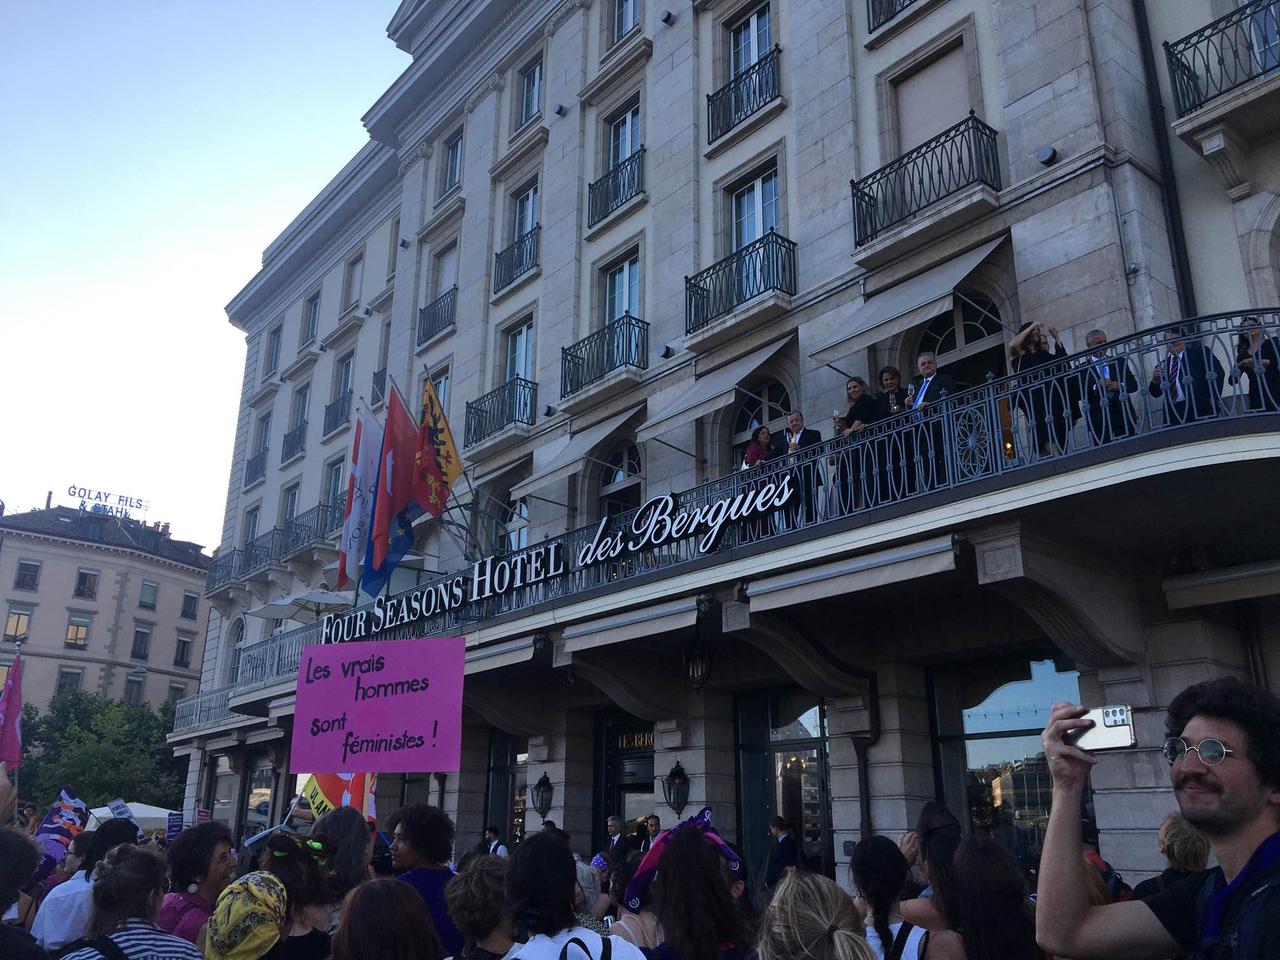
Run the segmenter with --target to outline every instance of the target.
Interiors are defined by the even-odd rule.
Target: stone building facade
[[[172,742],[191,758],[188,801],[245,828],[280,815],[292,793],[286,762],[299,650],[322,637],[319,623],[278,630],[243,613],[267,598],[332,581],[352,410],[401,389],[415,409],[424,378],[436,383],[467,465],[447,528],[424,522],[413,562],[396,573],[392,595],[472,576],[475,561],[555,547],[570,565],[565,575],[440,610],[385,636],[463,633],[468,647],[462,771],[380,780],[382,811],[410,797],[442,802],[468,844],[491,821],[516,839],[531,816],[530,785],[547,776],[551,816],[590,849],[610,813],[675,815],[665,802],[675,763],[689,776],[688,808],[706,803],[758,869],[768,815],[791,819],[812,865],[844,878],[845,846],[867,831],[895,833],[910,825],[923,801],[940,796],[1034,869],[1046,808],[1035,739],[1049,702],[1065,697],[1134,706],[1140,748],[1098,765],[1091,800],[1107,857],[1129,874],[1158,870],[1153,811],[1173,804],[1158,748],[1163,707],[1185,682],[1229,672],[1276,686],[1274,517],[1260,496],[1276,480],[1277,420],[1236,363],[1247,317],[1276,334],[1277,207],[1273,3],[1112,4],[1087,0],[804,0],[794,2],[404,2],[387,30],[413,62],[364,117],[371,141],[265,252],[262,269],[227,308],[248,347],[222,548],[210,571],[211,625],[199,696],[184,704]],[[777,514],[736,518],[705,544],[687,535],[608,559],[583,550],[666,493],[676,513],[780,485],[789,476],[799,490]],[[850,375],[879,388],[886,365],[910,378],[926,350],[955,382],[936,407],[913,409],[842,445],[831,438]],[[1169,357],[1167,327],[1195,318],[1183,333],[1221,365],[1211,412],[1158,398],[1148,384]],[[831,443],[745,475],[738,469],[757,425],[781,434],[795,409]],[[1008,345],[1028,321],[1053,329],[1068,355],[1050,381],[1019,380]],[[1254,67],[1224,78],[1196,44],[1243,44]],[[1028,427],[1047,408],[1060,420],[1051,437]]]

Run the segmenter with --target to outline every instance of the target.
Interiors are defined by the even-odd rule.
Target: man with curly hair
[[[387,822],[393,837],[391,846],[392,864],[400,879],[410,884],[423,897],[447,956],[456,956],[463,949],[463,939],[452,920],[445,898],[445,888],[454,875],[449,865],[452,855],[455,832],[454,824],[440,808],[417,801],[402,807],[393,813]]]
[[[1038,942],[1047,952],[1065,958],[1160,958],[1189,953],[1198,960],[1268,960],[1280,956],[1280,700],[1265,690],[1227,677],[1196,684],[1182,691],[1168,707],[1163,753],[1169,764],[1172,785],[1184,819],[1207,837],[1220,866],[1191,874],[1148,898],[1090,908],[1079,875],[1081,828],[1079,812],[1089,769],[1097,760],[1073,744],[1074,737],[1088,728],[1084,708],[1068,703],[1054,705],[1042,741],[1053,782],[1052,808],[1040,866],[1037,918]]]

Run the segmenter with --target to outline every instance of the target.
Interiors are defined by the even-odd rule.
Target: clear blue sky
[[[367,0],[149,0],[10,0],[0,4],[6,42],[0,64],[0,419],[0,497],[10,510],[43,506],[47,490],[62,504],[72,483],[151,499],[150,520],[170,520],[174,535],[215,546],[220,536],[244,355],[244,337],[227,323],[223,307],[260,266],[262,250],[368,139],[358,119],[410,61],[385,35],[396,3]]]

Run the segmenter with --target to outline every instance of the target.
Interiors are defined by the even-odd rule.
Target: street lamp
[[[545,772],[530,790],[533,806],[538,815],[545,819],[551,808],[554,787]]]
[[[690,782],[689,778],[677,760],[668,775],[662,778],[662,783],[664,799],[670,809],[679,817],[683,810],[687,806]]]
[[[684,653],[684,657],[688,681],[695,691],[699,691],[709,682],[713,659],[712,654],[702,638],[700,632],[696,632],[694,639]]]

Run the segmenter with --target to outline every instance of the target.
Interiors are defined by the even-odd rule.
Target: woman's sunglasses
[[[1234,755],[1235,751],[1228,748],[1220,740],[1213,738],[1202,739],[1198,745],[1192,745],[1179,737],[1173,737],[1166,740],[1163,749],[1164,756],[1170,765],[1185,757],[1189,751],[1194,751],[1202,763],[1208,766],[1215,766],[1223,761],[1226,757]]]

